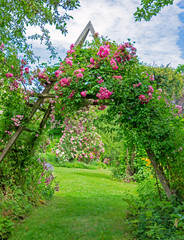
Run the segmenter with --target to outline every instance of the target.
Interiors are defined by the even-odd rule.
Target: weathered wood
[[[44,98],[55,98],[57,96],[54,94],[37,94],[37,97]]]
[[[45,112],[48,110],[42,107],[38,107],[39,110]],[[32,103],[27,103],[28,106],[33,107],[35,105]]]
[[[46,122],[49,117],[51,113],[52,109],[51,110],[52,105],[50,104],[48,108],[46,113],[45,113],[43,118],[40,124],[39,129],[40,134],[42,132],[44,127],[45,127]]]
[[[74,45],[77,46],[77,45],[81,46],[84,42],[85,41],[87,36],[89,32],[90,31],[93,36],[95,34],[95,30],[90,20],[78,38]]]
[[[13,145],[16,141],[18,137],[19,137],[22,132],[24,127],[23,126],[19,126],[19,127],[15,133],[9,141],[7,145],[3,150],[0,156],[0,163],[1,163],[10,150]]]
[[[160,181],[161,184],[165,192],[167,197],[168,197],[169,200],[172,195],[172,192],[167,181],[164,176],[155,159],[156,159],[156,157],[154,153],[150,150],[146,150],[146,151],[151,162],[153,167],[155,170],[157,176]]]
[[[23,130],[23,131],[32,132],[39,133],[35,130],[32,130],[28,128],[27,129],[24,125]],[[9,129],[17,130],[19,128],[17,126],[13,125],[9,127],[11,128]]]
[[[51,110],[52,104],[49,104],[48,108],[43,117],[41,123],[40,121],[39,129],[37,130],[39,133],[40,134],[42,133],[45,126],[46,122],[50,115],[52,110],[52,108]],[[34,151],[35,143],[37,138],[35,135],[32,140],[30,141],[32,141],[31,146],[31,154],[33,154],[33,149]]]

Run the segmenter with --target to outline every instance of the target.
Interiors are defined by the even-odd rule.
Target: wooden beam
[[[40,133],[36,130],[32,130],[28,128],[27,129],[24,125],[23,131],[31,132]],[[12,126],[11,124],[10,129],[16,130],[19,128],[17,126],[13,125]]]
[[[40,135],[42,133],[48,118],[49,118],[50,115],[52,110],[52,104],[49,104],[48,108],[43,117],[41,122],[40,123],[38,131]],[[31,155],[33,154],[36,141],[37,137],[35,135],[32,140],[31,147]]]
[[[37,94],[37,97],[42,98],[55,98],[56,95],[54,94],[46,94],[42,93],[44,94]]]
[[[38,107],[39,110],[44,112],[48,110],[47,109],[40,107]],[[35,105],[32,103],[26,103],[28,106],[33,107]]]
[[[95,30],[90,20],[80,35],[76,41],[74,45],[77,46],[77,45],[81,46],[84,42],[85,41],[87,36],[89,32],[90,31],[93,36],[95,34]]]
[[[49,118],[50,115],[52,110],[52,104],[50,103],[47,110],[44,115],[41,122],[40,123],[39,129],[38,130],[39,134],[41,134],[44,128],[48,118]],[[34,152],[35,145],[37,138],[35,135],[31,141],[31,149],[30,153],[31,152],[30,154],[32,155]]]
[[[17,130],[10,140],[7,145],[3,150],[0,156],[0,163],[1,163],[10,150],[13,145],[16,141],[18,137],[19,137],[23,130],[23,126],[19,126],[18,130]]]

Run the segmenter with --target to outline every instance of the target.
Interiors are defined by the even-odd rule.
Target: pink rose
[[[102,83],[105,81],[102,79],[98,80],[97,79],[97,83],[101,84]]]
[[[82,91],[81,94],[81,96],[86,97],[87,91]]]
[[[154,91],[153,87],[152,86],[148,86],[149,88],[148,94],[149,93],[153,93]]]
[[[73,64],[71,60],[71,58],[66,58],[66,64],[69,64],[71,67]]]
[[[58,70],[55,72],[55,76],[58,78],[62,73],[62,71]]]
[[[29,71],[29,67],[26,67],[25,70],[25,71],[28,75]]]
[[[112,65],[113,70],[117,70],[118,68],[116,61],[112,58],[110,61],[111,67]]]
[[[13,74],[11,73],[7,73],[6,76],[8,78],[13,77]]]
[[[83,76],[83,74],[82,73],[78,73],[76,76],[79,78],[82,78]]]

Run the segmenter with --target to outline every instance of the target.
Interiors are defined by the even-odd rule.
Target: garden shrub
[[[86,107],[76,112],[72,117],[68,118],[66,117],[62,126],[61,125],[62,131],[62,135],[60,139],[55,148],[56,154],[61,161],[72,161],[75,159],[82,162],[89,163],[100,158],[100,154],[104,151],[103,145],[100,135],[94,130],[96,129],[93,124],[93,121],[96,116],[95,111],[92,107],[90,108]]]
[[[155,185],[155,180],[152,178],[145,180],[138,185],[138,196],[133,198],[131,202],[129,201],[130,206],[129,210],[128,221],[129,230],[130,230],[133,238],[140,240],[184,240],[184,203],[179,201],[174,198],[170,201],[166,200],[163,192],[161,190],[160,197]],[[162,197],[162,200],[159,198]]]
[[[26,163],[24,168],[14,168],[15,162],[13,161],[9,162],[5,162],[4,166],[0,168],[0,176],[1,180],[0,187],[0,210],[1,214],[0,223],[0,238],[6,239],[14,228],[15,224],[18,220],[22,219],[32,210],[33,206],[37,206],[51,199],[54,193],[54,187],[56,186],[52,185],[54,178],[51,172],[47,170],[45,163],[40,161],[36,158],[29,159],[29,165]]]
[[[29,142],[27,140],[27,135],[26,133],[19,138],[18,142],[23,147],[17,148],[13,148],[4,162],[0,166],[0,210],[1,214],[0,223],[0,239],[7,239],[10,234],[13,230],[16,224],[19,220],[24,218],[31,211],[33,207],[42,204],[51,199],[54,193],[55,186],[53,185],[54,177],[52,173],[48,170],[44,159],[40,160],[38,157],[38,152],[44,152],[44,150],[47,145],[44,140],[45,138],[37,145],[38,149],[31,155],[25,155],[30,152],[30,146],[25,144]]]

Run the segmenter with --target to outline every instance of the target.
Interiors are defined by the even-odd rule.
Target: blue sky
[[[68,33],[66,37],[52,27],[49,27],[53,44],[57,49],[60,57],[64,58],[67,50],[72,43],[74,43],[88,22],[90,20],[91,20],[96,32],[103,36],[107,36],[112,40],[114,40],[118,43],[126,42],[129,37],[135,44],[140,61],[148,64],[165,65],[169,64],[173,67],[175,67],[179,64],[184,64],[184,0],[175,0],[173,5],[165,7],[158,15],[154,17],[148,22],[143,21],[141,22],[135,22],[133,14],[141,1],[137,0],[80,0],[81,6],[79,9],[69,12],[75,19],[68,21]],[[44,47],[39,41],[33,42],[33,47],[38,55],[41,55],[41,61],[45,62],[49,62],[49,53],[45,51]],[[38,32],[37,27],[28,31],[29,34]]]
[[[179,14],[179,18],[183,25],[179,28],[179,37],[178,44],[182,51],[182,58],[184,58],[184,11],[183,12]],[[178,5],[179,5],[180,8],[184,10],[184,4],[184,0],[180,1]]]

